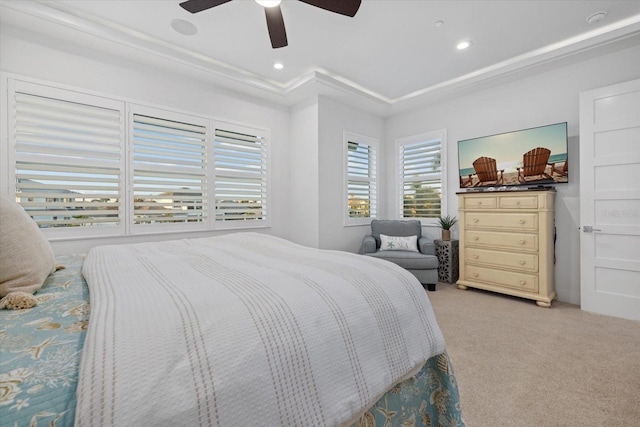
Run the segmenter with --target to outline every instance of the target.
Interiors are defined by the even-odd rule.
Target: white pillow
[[[55,271],[55,259],[53,251],[48,241],[31,217],[24,210],[19,204],[0,193],[0,296],[4,297],[11,291],[20,291],[32,294],[42,287],[48,275]]]
[[[393,250],[408,251],[418,252],[417,241],[417,235],[409,236],[389,236],[382,234],[380,234],[381,245],[380,248],[381,251],[389,251]]]

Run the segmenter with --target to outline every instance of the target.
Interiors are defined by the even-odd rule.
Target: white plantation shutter
[[[269,131],[129,102],[110,97],[86,93],[81,89],[65,88],[21,78],[8,77],[7,81],[6,152],[0,158],[0,182],[17,200],[50,238],[94,237],[211,229],[268,227]]]
[[[346,218],[345,225],[368,223],[370,219],[377,217],[377,186],[376,141],[371,138],[345,133],[346,153]]]
[[[398,159],[399,183],[398,218],[439,218],[443,211],[443,202],[442,191],[444,187],[442,170],[443,162],[443,151],[444,131],[407,138],[398,142]]]
[[[133,225],[205,223],[208,215],[207,202],[207,125],[192,124],[201,120],[182,117],[178,120],[157,117],[169,113],[152,114],[153,110],[146,109],[145,114],[133,114],[132,132],[133,150]],[[139,112],[143,108],[134,108]]]
[[[268,219],[267,204],[267,137],[256,130],[235,128],[232,130],[216,129],[214,154],[216,222],[222,227],[247,226],[246,221],[254,221],[254,225],[266,224]]]
[[[13,145],[14,172],[16,199],[40,226],[50,233],[64,233],[59,229],[102,227],[115,227],[117,233],[123,230],[122,171],[124,166],[123,143],[123,103],[103,98],[21,82],[11,82],[9,106],[14,115],[10,123],[12,129],[10,141]]]

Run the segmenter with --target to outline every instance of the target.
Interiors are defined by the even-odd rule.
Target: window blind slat
[[[118,152],[120,142],[117,138],[100,135],[89,135],[70,132],[53,131],[39,128],[16,129],[16,144],[40,145],[45,146],[87,147],[89,145],[93,147],[98,151],[113,152]]]
[[[54,172],[64,172],[82,174],[91,175],[88,172],[86,167],[76,167],[69,165],[57,165],[37,163],[33,163],[21,162],[20,170],[31,171]],[[113,168],[96,167],[92,167],[91,172],[98,175],[116,173],[119,171]]]
[[[81,226],[87,226],[87,219],[83,218],[73,218],[69,217],[58,220],[49,220],[39,219],[35,216],[34,219],[39,226],[50,227],[58,227]],[[103,218],[91,218],[91,225],[102,225],[106,224],[110,225],[114,225],[120,222],[120,218],[113,216],[115,217]]]
[[[17,144],[16,148],[19,153],[27,153],[31,156],[51,155],[61,158],[76,158],[99,159],[118,161],[121,159],[121,152],[102,152],[88,148],[84,149],[55,147],[49,146],[30,146],[23,144]]]
[[[158,125],[146,124],[137,120],[137,118],[141,116],[136,116],[136,124],[134,132],[140,135],[153,135],[164,140],[165,139],[183,143],[185,138],[193,145],[199,145],[203,147],[206,146],[205,132],[201,126],[197,126],[190,130],[166,126],[162,127],[162,135],[157,135],[156,132],[158,128]]]
[[[39,180],[47,178],[65,182],[87,182],[87,176],[66,176],[63,178],[59,177],[40,174],[30,174],[16,173],[16,178],[19,180]],[[90,178],[92,182],[97,183],[97,182],[104,183],[113,183],[117,184],[120,182],[119,177],[109,178],[103,178],[95,176]]]
[[[143,145],[139,145],[136,150],[136,158],[141,159],[155,158],[160,159],[166,163],[173,164],[179,164],[176,162],[171,161],[179,158],[183,159],[190,164],[196,164],[204,161],[206,157],[202,151],[195,154],[183,152],[179,152],[164,150],[157,147],[153,147],[147,148]]]
[[[227,131],[220,129],[216,129],[215,132],[216,140],[220,140],[222,141],[226,138],[231,141],[243,141],[250,142],[259,143],[264,140],[264,137],[255,135],[243,134],[243,133]]]
[[[187,144],[181,143],[177,140],[166,138],[160,138],[156,137],[152,139],[150,138],[138,137],[138,143],[140,147],[153,147],[168,152],[191,152],[200,153],[205,145],[203,144],[195,144],[191,143]],[[134,132],[134,136],[138,136],[138,134]]]
[[[58,99],[43,96],[35,94],[30,94],[19,92],[15,92],[16,108],[18,112],[22,106],[42,106],[44,111],[68,112],[70,116],[82,116],[101,117],[114,122],[120,119],[120,111],[105,108],[95,107],[84,104],[72,102],[68,102]]]
[[[147,116],[139,114],[134,114],[134,122],[137,126],[138,123],[143,124],[148,124],[156,126],[164,132],[168,129],[177,129],[187,131],[191,133],[204,135],[207,129],[202,126],[196,125],[175,121],[168,120],[154,117]]]
[[[254,140],[236,139],[231,138],[219,137],[216,133],[216,140],[218,144],[218,149],[222,150],[229,149],[235,151],[256,152],[261,152],[260,147],[263,141],[259,138]]]

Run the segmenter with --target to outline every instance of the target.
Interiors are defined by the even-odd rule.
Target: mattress
[[[81,274],[84,254],[65,257],[58,257],[57,262],[68,267],[51,275],[42,289],[36,295],[40,305],[28,310],[0,311],[1,328],[0,333],[0,426],[45,425],[70,426],[74,425],[79,367],[89,314],[89,295],[87,285]],[[428,359],[413,376],[392,386],[372,406],[368,408],[354,426],[397,425],[463,425],[456,382],[448,355],[444,352]],[[244,404],[246,411],[254,411],[251,401]]]

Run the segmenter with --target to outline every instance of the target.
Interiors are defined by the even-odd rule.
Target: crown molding
[[[578,61],[580,55],[596,48],[602,49],[640,37],[640,14],[543,47],[458,77],[394,98],[389,98],[336,74],[321,69],[317,69],[284,83],[275,81],[213,58],[97,17],[52,1],[16,1],[0,3],[0,9],[5,8],[19,14],[33,26],[33,18],[58,25],[67,29],[84,33],[135,52],[142,52],[148,57],[156,58],[218,85],[284,105],[293,105],[311,95],[318,94],[333,96],[382,116],[388,116],[429,103],[452,93],[481,87],[489,82],[517,73],[523,75],[551,62],[572,57]]]

